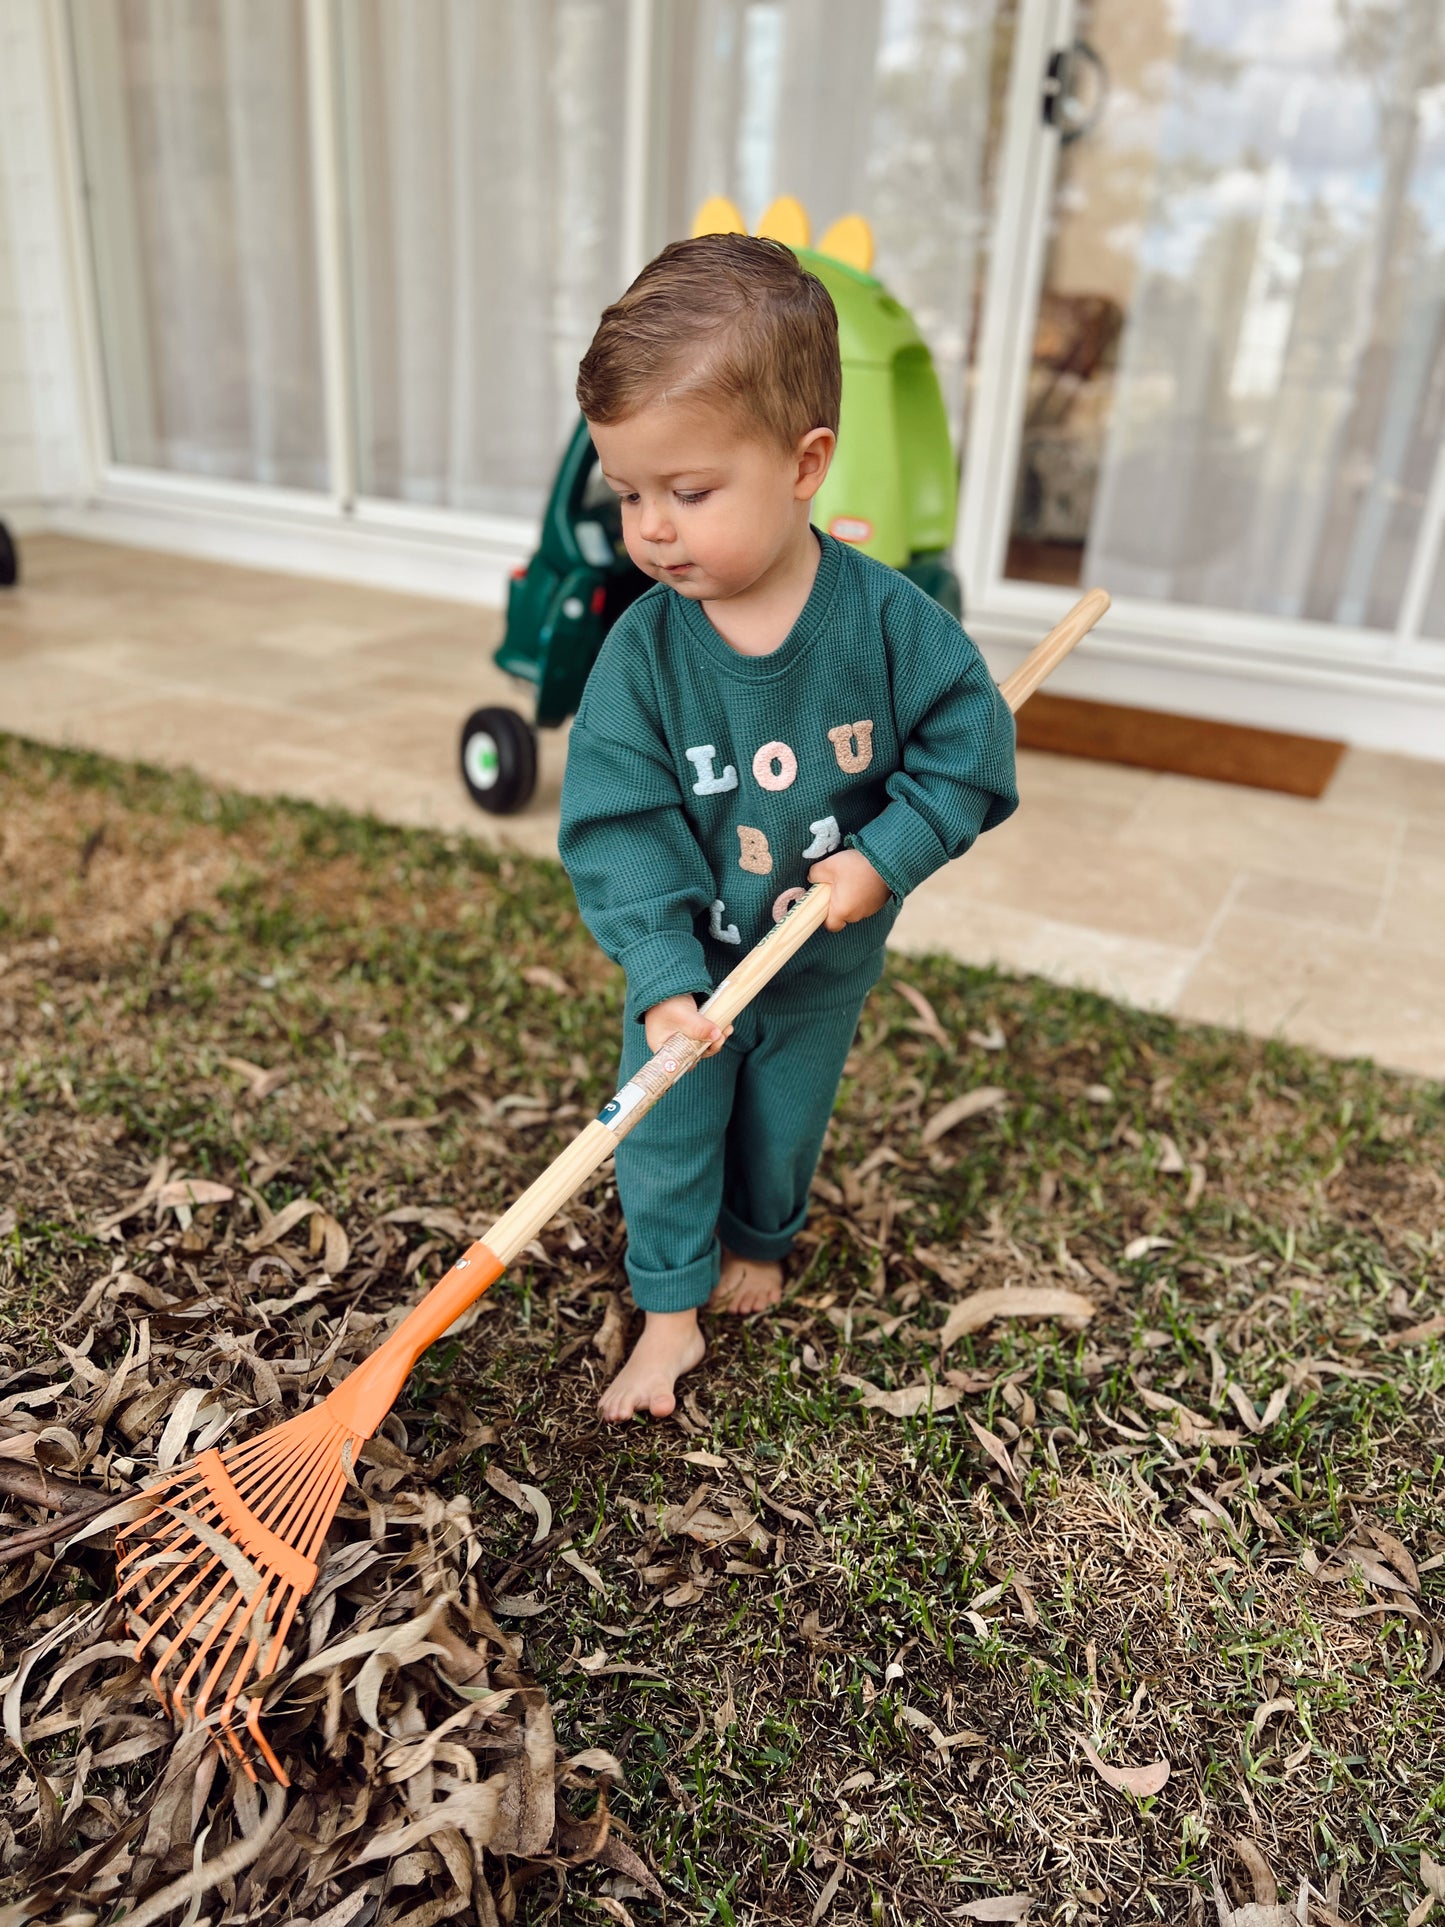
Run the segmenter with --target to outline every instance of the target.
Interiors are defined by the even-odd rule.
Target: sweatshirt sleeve
[[[884,785],[890,801],[880,814],[845,841],[863,853],[899,902],[936,870],[968,849],[980,834],[1007,819],[1017,807],[1014,720],[976,646],[956,622],[921,592],[889,595],[882,611],[903,765]]]
[[[571,729],[561,800],[559,853],[572,882],[583,920],[603,951],[623,968],[627,978],[626,1017],[638,1021],[659,1001],[684,992],[709,993],[712,985],[694,923],[715,897],[712,875],[686,816],[674,766],[663,741],[652,684],[650,655],[640,623],[624,619],[609,637],[591,673]]]

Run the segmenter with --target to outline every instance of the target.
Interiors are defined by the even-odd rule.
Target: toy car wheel
[[[17,582],[19,575],[18,555],[13,541],[6,526],[0,521],[0,587],[11,587]]]
[[[462,730],[460,745],[461,771],[472,800],[492,814],[507,814],[522,808],[532,795],[536,779],[536,743],[533,731],[521,715],[505,707],[485,707],[470,714]]]

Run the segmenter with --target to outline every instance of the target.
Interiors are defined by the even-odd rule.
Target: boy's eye
[[[676,500],[685,505],[694,505],[706,499],[711,491],[707,490],[692,492],[677,492]]]

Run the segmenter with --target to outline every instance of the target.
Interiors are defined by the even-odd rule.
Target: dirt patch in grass
[[[594,1412],[607,1347],[628,1320],[616,1199],[604,1178],[565,1213],[467,1332],[435,1347],[415,1376],[364,1483],[377,1506],[464,1506],[472,1599],[507,1643],[489,1650],[544,1693],[563,1759],[589,1750],[619,1765],[566,1792],[582,1826],[603,1796],[681,1919],[905,1922],[1005,1917],[959,1910],[1027,1894],[1035,1921],[1185,1921],[1254,1892],[1252,1853],[1292,1899],[1308,1881],[1316,1919],[1400,1923],[1421,1898],[1420,1855],[1445,1856],[1437,1714],[1445,1518],[1439,1465],[1445,1112],[1438,1088],[937,960],[896,961],[865,1011],[781,1317],[721,1328],[675,1422],[606,1432]],[[111,1488],[151,1465],[188,1384],[202,1384],[241,1434],[267,1419],[266,1374],[356,1356],[517,1193],[610,1093],[621,995],[553,866],[498,859],[474,846],[11,743],[0,746],[0,1432],[71,1431],[36,1457]],[[76,1729],[56,1730],[0,1773],[0,1866],[12,1894],[155,1810],[158,1754],[80,1772]],[[107,1555],[96,1547],[9,1567],[0,1673],[11,1671],[43,1620],[106,1600]],[[994,1319],[940,1347],[951,1309],[976,1293],[1028,1287],[1086,1298],[1088,1319]],[[570,1871],[566,1919],[661,1917],[641,1875],[594,1861]],[[173,1359],[152,1408],[81,1422],[147,1320],[156,1357]],[[557,1842],[492,1883],[517,1919],[541,1919],[556,1893]],[[441,1854],[376,1904],[481,1913]],[[178,1176],[226,1185],[230,1198],[182,1212],[156,1198]],[[1110,1786],[1105,1770],[1170,1767],[1152,1794]],[[332,1537],[338,1551],[375,1529],[364,1495]],[[943,1129],[944,1107],[981,1088],[1004,1095]],[[269,1243],[265,1228],[298,1199],[319,1208]],[[12,1498],[6,1531],[46,1516]],[[515,1495],[529,1487],[547,1501],[550,1529]],[[408,1719],[402,1673],[384,1719]],[[97,1874],[91,1912],[119,1904]],[[345,1687],[346,1731],[366,1725]]]

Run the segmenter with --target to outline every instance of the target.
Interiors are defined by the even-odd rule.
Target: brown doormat
[[[1016,718],[1019,747],[1101,760],[1314,798],[1325,791],[1346,745],[1340,742],[1161,712],[1039,693],[1030,699]]]

